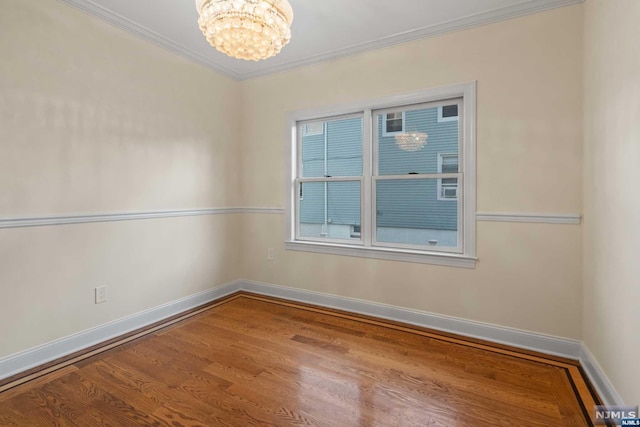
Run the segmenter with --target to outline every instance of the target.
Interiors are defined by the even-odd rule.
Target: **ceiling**
[[[291,42],[277,56],[258,62],[234,59],[220,53],[206,42],[197,25],[197,13],[194,0],[61,0],[150,41],[188,57],[230,77],[241,80],[392,45],[408,41],[498,21],[580,2],[584,0],[290,0],[294,13]]]

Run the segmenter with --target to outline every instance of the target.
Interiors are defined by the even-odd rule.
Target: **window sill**
[[[440,253],[384,248],[357,247],[346,245],[296,241],[286,241],[285,246],[286,250],[320,253],[378,259],[449,266],[474,269],[477,258],[458,254],[444,253]]]

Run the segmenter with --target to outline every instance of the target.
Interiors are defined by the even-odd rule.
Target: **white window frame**
[[[375,247],[394,248],[424,251],[425,245],[419,245],[403,243],[383,242],[377,240],[377,222],[378,214],[376,191],[378,181],[403,180],[421,180],[436,179],[436,182],[443,178],[456,178],[460,181],[463,177],[463,173],[450,174],[416,173],[409,175],[380,175],[378,171],[378,135],[374,132],[372,147],[372,190],[371,209],[372,213],[371,218],[372,227],[370,244]],[[422,103],[415,103],[399,107],[394,107],[390,109],[382,109],[372,110],[372,117],[374,121],[379,120],[378,116],[382,115],[383,119],[390,111],[400,111],[402,108],[403,115],[408,111],[435,108],[440,108],[441,105],[450,105],[457,104],[459,108],[463,105],[460,99],[449,99],[445,101],[434,101]],[[437,252],[442,252],[463,253],[462,241],[459,233],[457,246],[453,247],[437,246]],[[457,230],[462,230],[463,227],[461,215],[458,215],[457,226]],[[458,151],[462,151],[461,143],[459,138],[459,144]],[[461,211],[462,207],[459,203],[457,211]],[[463,134],[460,130],[459,135]],[[376,212],[375,216],[372,212]]]
[[[405,111],[401,111],[402,128],[398,131],[390,131],[392,132],[387,131],[388,119],[386,115],[396,113],[400,113],[400,111],[388,111],[384,116],[382,122],[382,133],[383,137],[394,136],[405,132],[406,126],[406,116]]]
[[[460,113],[460,109],[458,109],[458,115],[456,116],[447,117],[443,117],[443,107],[446,106],[451,105],[453,104],[449,104],[442,106],[438,107],[437,114],[437,121],[440,123],[445,122],[458,121],[459,119]]]
[[[458,200],[458,193],[457,189],[459,182],[456,186],[456,197],[454,198],[442,197],[442,180],[440,177],[437,181],[437,200],[442,201],[454,201]],[[455,156],[459,159],[458,153],[438,153],[437,164],[437,171],[440,175],[442,173],[443,157],[448,156]]]
[[[289,250],[411,262],[470,268],[475,268],[476,255],[476,82],[467,82],[428,89],[351,104],[291,112],[287,114],[286,135],[287,165],[285,216],[285,248]],[[373,111],[388,109],[401,110],[402,106],[409,106],[420,103],[439,102],[443,105],[448,105],[445,101],[462,97],[462,104],[459,108],[460,129],[459,172],[453,177],[458,177],[458,209],[459,251],[449,252],[410,247],[372,246],[375,227],[372,209],[375,192],[373,175],[374,159]],[[340,241],[325,239],[310,240],[296,235],[297,229],[296,224],[299,205],[298,188],[298,177],[301,123],[305,121],[309,122],[362,113],[363,121],[363,177],[351,177],[347,180],[361,180],[361,225],[362,237],[360,241]],[[328,178],[328,180],[346,180],[342,178]]]

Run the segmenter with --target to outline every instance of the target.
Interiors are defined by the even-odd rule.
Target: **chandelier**
[[[406,151],[416,151],[421,149],[426,143],[428,136],[426,133],[418,132],[404,132],[395,136],[395,141],[399,148]]]
[[[196,0],[196,5],[199,15],[198,24],[208,42],[219,51],[235,58],[256,61],[277,55],[280,51],[290,40],[291,36],[290,27],[293,20],[293,12],[288,0]]]

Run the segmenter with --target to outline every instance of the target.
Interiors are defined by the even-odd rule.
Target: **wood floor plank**
[[[0,426],[90,425],[211,426],[285,426],[289,425],[334,426],[590,426],[587,409],[597,402],[580,367],[575,362],[511,348],[378,319],[249,294],[240,293],[215,304],[172,319],[170,326],[155,325],[148,334],[142,331],[119,348],[112,341],[105,353],[92,348],[92,357],[77,356],[69,366],[47,365],[48,373],[29,372],[30,382],[7,383],[0,395]]]
[[[51,373],[45,376],[39,377],[32,380],[27,383],[19,385],[0,393],[0,402],[8,399],[48,383],[69,373],[77,371],[79,367],[73,366],[67,366]]]

